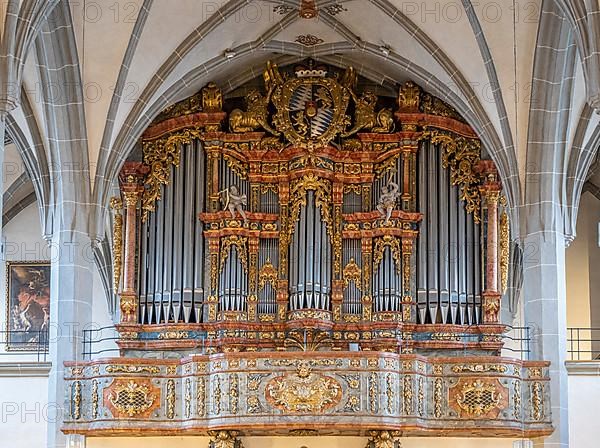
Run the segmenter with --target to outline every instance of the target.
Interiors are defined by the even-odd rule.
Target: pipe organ
[[[164,110],[143,136],[143,162],[127,162],[120,179],[124,196],[135,189],[136,201],[128,211],[126,227],[135,219],[136,233],[126,232],[128,276],[121,289],[122,322],[152,332],[154,326],[195,329],[202,334],[226,334],[232,323],[244,331],[253,347],[280,346],[290,330],[346,331],[361,329],[353,338],[364,347],[413,349],[419,346],[417,333],[441,333],[444,328],[458,332],[501,333],[498,318],[504,258],[508,256],[499,239],[498,207],[502,208],[501,187],[493,162],[481,158],[481,144],[472,130],[454,110],[410,81],[400,87],[397,99],[379,97],[367,88],[360,89],[358,76],[352,68],[341,71],[312,63],[282,70],[270,62],[264,74],[264,91],[247,89],[242,108],[238,99],[224,102],[220,89],[212,82],[197,95]],[[245,338],[237,338],[235,344],[241,350]],[[274,338],[260,337],[269,330]],[[390,336],[400,329],[403,337]]]
[[[113,240],[115,289],[120,299],[119,357],[66,363],[64,432],[96,436],[120,434],[212,435],[212,446],[241,447],[238,435],[372,435],[368,446],[392,446],[401,435],[422,436],[540,437],[551,433],[549,363],[500,357],[505,327],[499,321],[500,299],[506,287],[509,257],[509,222],[495,165],[484,157],[476,134],[452,108],[408,81],[399,87],[397,98],[376,96],[351,68],[344,70],[308,63],[281,69],[269,62],[263,76],[264,89],[247,88],[243,99],[226,99],[214,83],[161,113],[143,135],[143,160],[125,162],[120,175],[121,196],[111,200],[115,220]]]

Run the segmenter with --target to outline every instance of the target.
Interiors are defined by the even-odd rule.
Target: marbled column
[[[123,287],[120,297],[121,319],[121,323],[136,323],[138,306],[136,288],[136,268],[137,222],[138,218],[137,207],[142,195],[144,177],[148,170],[148,168],[140,162],[126,162],[123,167],[120,174],[120,186],[125,202],[124,276]]]
[[[487,160],[481,162],[479,168],[485,178],[484,184],[480,188],[481,195],[487,206],[487,233],[485,279],[485,288],[483,292],[483,319],[484,323],[498,323],[499,319],[500,302],[501,296],[498,286],[498,267],[499,263],[498,254],[498,205],[501,188],[496,169],[492,162]]]

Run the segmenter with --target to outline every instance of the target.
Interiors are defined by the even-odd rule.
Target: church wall
[[[46,242],[42,237],[38,207],[34,202],[9,222],[3,229],[3,238],[5,242],[6,261],[47,261],[52,257],[51,250]],[[0,322],[2,322],[2,330],[7,329],[6,290],[7,286],[6,271],[6,264],[4,260],[0,262]],[[3,342],[0,346],[0,362],[19,361],[38,361],[37,354],[12,354],[6,350],[6,346]]]
[[[0,346],[0,431],[2,446],[9,441],[10,446],[17,448],[45,447],[47,420],[50,409],[47,398],[47,368],[40,368],[25,374],[17,364],[44,361],[43,357],[39,359],[36,353],[23,353],[7,352],[3,337]],[[47,244],[42,238],[37,204],[32,204],[20,213],[3,228],[7,261],[21,261],[48,260],[51,254]],[[0,320],[3,330],[7,329],[6,314],[6,264],[4,260],[0,264]]]
[[[600,279],[597,274],[597,267],[600,262],[600,247],[598,247],[598,224],[600,220],[600,203],[591,193],[586,193],[582,196],[577,223],[577,236],[566,252],[567,309],[567,326],[571,328],[578,327],[584,328],[595,327],[600,327]],[[600,332],[595,332],[591,335],[589,331],[581,330],[578,336],[582,339],[599,338]],[[589,342],[580,343],[580,350],[587,350],[591,348]],[[581,353],[580,359],[587,359],[590,355]],[[576,333],[574,333],[568,337],[576,337]]]
[[[600,401],[600,382],[598,376],[598,367],[596,367],[595,372],[584,374],[576,374],[569,368],[569,422],[570,448],[590,448],[598,445],[597,422],[598,418],[596,410]]]

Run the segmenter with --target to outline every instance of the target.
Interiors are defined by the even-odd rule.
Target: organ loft
[[[67,364],[68,410],[63,431],[74,434],[211,434],[213,447],[237,447],[243,435],[340,434],[369,435],[371,447],[396,447],[402,435],[433,436],[437,435],[535,437],[551,433],[548,364],[542,360],[523,361],[510,357],[510,342],[499,316],[507,293],[510,260],[509,221],[498,173],[472,128],[451,107],[408,79],[391,91],[358,76],[352,67],[340,68],[308,60],[304,64],[280,67],[268,62],[264,74],[225,96],[215,83],[162,112],[144,133],[139,148],[122,167],[119,196],[112,198],[114,265],[114,280],[120,300],[119,357]]]

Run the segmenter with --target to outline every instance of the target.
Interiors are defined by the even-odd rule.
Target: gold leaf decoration
[[[110,402],[120,413],[125,414],[130,417],[133,417],[146,411],[152,406],[155,401],[155,396],[150,391],[149,387],[145,385],[141,385],[132,380],[125,384],[119,385],[109,393],[108,399]]]
[[[340,402],[342,395],[342,387],[334,378],[313,373],[308,362],[301,362],[298,366],[295,374],[276,377],[268,383],[265,389],[266,398],[274,407],[290,413],[322,413]]]
[[[458,405],[467,415],[472,416],[479,417],[486,414],[493,409],[499,407],[502,396],[498,391],[495,385],[486,383],[481,380],[477,380],[473,382],[465,384],[462,388],[460,395],[455,398]]]
[[[145,187],[142,196],[142,222],[145,222],[150,212],[155,211],[156,201],[161,200],[161,185],[169,185],[171,165],[178,167],[180,162],[180,149],[182,145],[191,143],[195,139],[200,139],[202,131],[198,128],[187,128],[162,138],[143,142],[143,158],[144,164],[151,167],[144,181]]]

